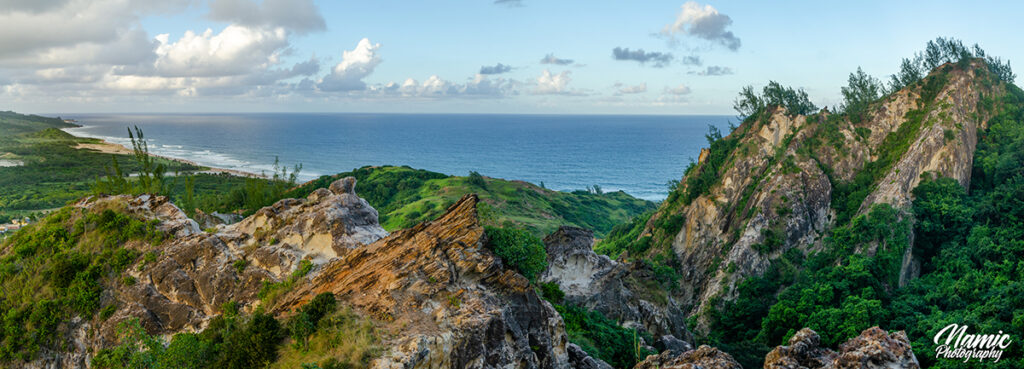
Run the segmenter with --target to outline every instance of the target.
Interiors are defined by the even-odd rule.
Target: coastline
[[[219,174],[227,174],[240,177],[266,178],[266,176],[258,174],[234,169],[220,168],[205,165],[189,160],[150,153],[149,155],[154,157],[191,165],[207,169],[191,172],[194,173]],[[74,136],[80,138],[86,138],[98,141],[100,143],[79,143],[74,149],[96,151],[102,153],[132,155],[134,154],[133,150],[123,145],[111,142],[98,138]]]

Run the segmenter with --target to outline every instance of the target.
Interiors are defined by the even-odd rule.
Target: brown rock
[[[900,331],[890,334],[878,327],[873,327],[864,331],[858,336],[840,345],[839,352],[820,347],[820,337],[812,329],[804,328],[790,339],[787,346],[778,346],[766,356],[764,369],[795,369],[799,368],[814,369],[852,369],[856,368],[875,369],[919,369],[920,365],[911,349],[911,345],[904,332]]]
[[[672,352],[667,350],[658,355],[650,355],[643,361],[634,366],[634,369],[742,369],[741,365],[734,360],[732,356],[715,348],[706,345],[702,345],[696,349],[688,351],[677,355]]]

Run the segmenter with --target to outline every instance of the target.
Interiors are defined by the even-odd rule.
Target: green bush
[[[547,255],[545,247],[541,239],[527,231],[522,229],[489,227],[484,227],[488,240],[488,245],[505,264],[515,269],[532,281],[547,267]]]
[[[636,330],[621,327],[614,321],[609,319],[599,312],[572,305],[555,305],[556,309],[563,318],[570,341],[578,345],[588,354],[604,361],[615,368],[631,368],[638,362],[647,356],[655,353],[646,350],[638,345],[639,340],[643,339],[647,342],[653,342],[651,337],[641,337]]]
[[[558,284],[554,282],[548,282],[542,283],[540,285],[541,294],[543,298],[554,304],[560,304],[564,298],[565,294],[560,288]]]

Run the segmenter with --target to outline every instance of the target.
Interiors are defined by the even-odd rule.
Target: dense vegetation
[[[121,324],[121,343],[113,348],[101,350],[92,360],[93,367],[104,369],[137,368],[283,368],[311,368],[332,369],[368,367],[369,361],[379,353],[378,336],[371,323],[348,310],[338,308],[333,293],[320,294],[283,322],[259,311],[244,317],[229,302],[224,314],[213,319],[206,329],[198,333],[178,333],[166,342],[145,332],[136,320]]]
[[[565,322],[566,332],[570,341],[576,344],[590,355],[603,361],[618,369],[626,369],[630,368],[650,354],[657,354],[646,349],[639,342],[653,342],[653,338],[634,329],[620,327],[618,323],[598,312],[563,302],[564,294],[555,283],[546,283],[539,286],[542,296],[547,300],[552,303]]]
[[[468,193],[476,193],[483,203],[481,211],[491,217],[495,225],[526,229],[535,235],[543,236],[563,225],[571,225],[591,229],[600,237],[609,231],[612,227],[654,207],[654,203],[634,198],[620,191],[605,193],[586,191],[563,192],[550,190],[521,181],[510,181],[485,177],[478,173],[467,176],[452,176],[424,170],[393,166],[373,167],[368,166],[348,172],[318,178],[283,194],[284,197],[304,197],[318,188],[326,188],[335,180],[351,175],[357,179],[356,192],[378,210],[382,226],[390,231],[409,227],[423,221],[435,219],[460,198]]]
[[[0,309],[4,313],[0,317],[0,361],[28,360],[34,357],[41,347],[54,343],[59,325],[75,316],[91,319],[101,308],[101,295],[104,285],[122,283],[121,274],[141,256],[137,248],[128,248],[123,245],[130,241],[148,244],[160,244],[167,236],[157,230],[154,222],[144,222],[126,215],[118,209],[104,209],[93,213],[68,207],[17,233],[5,241],[0,249]]]
[[[761,277],[750,278],[738,286],[739,298],[710,313],[712,323],[707,340],[734,354],[746,366],[761,366],[765,352],[805,326],[820,332],[824,344],[833,346],[876,324],[888,329],[906,331],[923,367],[964,368],[975,365],[958,360],[935,360],[932,338],[939,329],[951,323],[970,325],[970,331],[990,334],[1002,331],[1012,334],[1024,328],[1024,259],[1024,227],[1021,222],[1024,206],[1024,107],[1024,92],[1009,83],[1004,85],[1008,93],[999,101],[983,101],[989,110],[998,106],[998,114],[988,122],[988,129],[980,132],[969,192],[953,179],[926,177],[913,191],[914,199],[910,213],[877,204],[868,214],[852,218],[871,185],[898,159],[921,127],[922,111],[909,112],[907,121],[883,142],[878,160],[867,165],[849,189],[837,185],[835,199],[851,198],[847,203],[838,202],[839,220],[824,242],[825,249],[804,256],[793,250],[774,262],[770,270]],[[900,289],[897,282],[902,252],[907,246],[922,263],[922,275]],[[917,81],[923,99],[932,99],[945,80],[941,73]],[[1011,346],[995,366],[1009,368],[1023,365],[1020,347]],[[941,40],[929,46],[931,57],[957,63],[963,59],[946,60],[942,50],[958,50]],[[1013,77],[1007,67],[989,67],[998,81]],[[908,244],[910,230],[914,232],[913,245]]]
[[[682,181],[671,184],[670,195],[657,212],[644,214],[614,228],[595,248],[600,253],[643,260],[658,257],[673,265],[666,242],[678,234],[682,208],[720,183],[720,174],[746,153],[739,140],[774,107],[783,106],[788,112],[804,114],[815,131],[801,142],[796,154],[815,159],[824,149],[844,154],[846,141],[839,128],[847,125],[859,141],[870,136],[867,117],[887,95],[905,87],[918,95],[918,108],[907,113],[904,123],[872,149],[873,158],[848,183],[833,177],[832,168],[817,161],[832,183],[833,227],[821,241],[823,248],[807,253],[792,249],[774,260],[767,272],[736,285],[738,300],[712,302],[717,308],[702,312],[710,324],[707,335],[698,339],[732,353],[746,367],[760,367],[768,350],[790,338],[800,328],[809,327],[822,334],[823,344],[833,347],[875,324],[891,330],[906,330],[924,367],[970,367],[956,360],[935,360],[932,339],[938,329],[951,323],[969,324],[973,333],[1019,332],[1024,326],[1024,285],[1018,283],[1024,276],[1024,228],[1019,224],[1024,199],[1024,93],[1011,83],[1015,77],[1007,64],[976,47],[968,49],[958,40],[940,38],[928,44],[925,52],[905,60],[888,86],[857,68],[841,91],[845,100],[829,114],[815,113],[801,91],[771,83],[758,95],[752,87],[744,88],[735,106],[743,121],[726,137],[713,130],[707,133],[710,149],[702,162],[688,167]],[[913,207],[898,210],[884,204],[874,206],[858,217],[863,202],[924,129],[938,121],[925,118],[941,105],[934,100],[948,82],[948,74],[973,68],[979,82],[1007,92],[1003,98],[984,93],[977,109],[996,116],[980,131],[969,192],[953,180],[927,176],[913,192]],[[899,281],[902,256],[908,248],[922,263],[922,275],[900,288]],[[1011,347],[996,367],[1021,367],[1020,347]],[[728,204],[733,211],[742,212],[754,180],[738,204]],[[768,168],[781,164],[784,173],[787,157],[768,157]],[[760,243],[753,248],[772,248]],[[946,129],[947,141],[953,133]],[[788,147],[788,136],[781,146]]]

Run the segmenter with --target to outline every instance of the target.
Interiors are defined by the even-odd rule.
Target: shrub
[[[559,284],[553,282],[540,283],[540,288],[542,297],[552,303],[556,304],[560,304],[564,298],[565,294],[560,288]]]
[[[488,239],[488,246],[509,266],[515,269],[532,281],[547,267],[547,255],[545,247],[541,239],[524,229],[485,227],[485,232]]]

